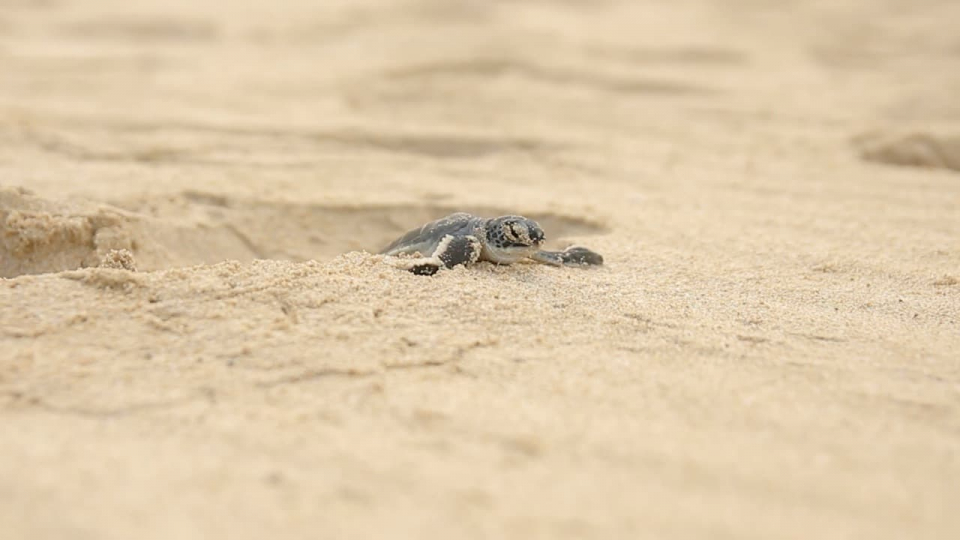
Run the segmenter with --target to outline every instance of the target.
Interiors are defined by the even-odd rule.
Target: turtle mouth
[[[542,239],[540,240],[533,240],[529,243],[513,242],[508,241],[501,244],[504,249],[521,249],[538,248],[542,243]]]

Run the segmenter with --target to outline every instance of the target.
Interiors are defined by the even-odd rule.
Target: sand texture
[[[240,1],[0,0],[0,539],[635,539],[960,539],[960,19],[960,3],[952,0],[819,2],[568,0]],[[605,255],[597,270],[483,263],[422,278],[393,268],[376,250],[414,226],[455,211],[526,215],[541,222],[553,249],[581,243]]]

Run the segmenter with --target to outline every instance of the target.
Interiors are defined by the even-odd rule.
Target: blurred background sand
[[[948,0],[791,2],[729,1],[238,1],[0,0],[0,364],[0,537],[18,538],[956,538],[960,531],[960,32],[960,4]],[[424,278],[397,271],[370,253],[412,226],[457,210],[528,215],[540,221],[555,247],[581,242],[603,253],[608,264],[596,270],[480,265]]]

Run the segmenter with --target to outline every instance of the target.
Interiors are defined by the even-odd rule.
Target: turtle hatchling
[[[536,221],[521,216],[509,215],[488,219],[465,213],[455,213],[407,232],[380,252],[388,256],[413,255],[397,259],[396,266],[420,275],[434,275],[441,267],[452,268],[458,265],[469,265],[481,260],[502,265],[507,265],[526,259],[553,266],[590,266],[603,265],[603,256],[585,247],[571,246],[562,251],[547,251],[540,248],[546,237]]]

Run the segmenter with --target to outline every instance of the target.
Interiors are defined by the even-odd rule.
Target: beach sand
[[[11,539],[370,538],[927,538],[960,538],[960,81],[960,4],[951,0],[810,2],[444,1],[237,2],[0,0],[0,536]],[[517,212],[540,221],[553,248],[582,243],[605,255],[606,265],[595,269],[478,265],[421,277],[394,269],[375,251],[406,230],[461,209],[489,216]]]

